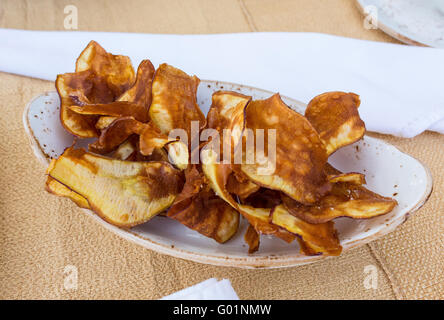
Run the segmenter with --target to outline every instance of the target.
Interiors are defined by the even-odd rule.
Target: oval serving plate
[[[365,220],[356,220],[341,218],[334,220],[344,252],[352,248],[363,245],[392,231],[406,220],[410,214],[420,208],[427,201],[432,189],[432,178],[429,169],[416,159],[402,152],[395,147],[379,139],[365,136],[362,140],[337,151],[328,161],[344,172],[360,172],[366,174],[367,188],[383,195],[395,198],[399,204],[392,212],[383,216]],[[89,210],[81,209],[103,226],[122,237],[154,251],[180,258],[208,264],[248,268],[271,268],[295,266],[314,262],[327,258],[323,256],[305,256],[299,253],[299,248],[296,242],[289,244],[279,239],[261,235],[261,243],[259,251],[253,254],[248,254],[248,248],[242,239],[248,223],[242,218],[239,230],[231,240],[224,244],[220,244],[189,229],[174,220],[159,216],[146,223],[128,230],[116,227],[106,222]],[[73,141],[73,136],[64,130],[59,119],[59,98],[56,92],[47,92],[33,99],[25,109],[23,117],[25,129],[28,134],[33,151],[39,160],[46,166],[49,162],[49,158],[58,157]],[[274,93],[268,91],[231,83],[202,80],[197,93],[198,103],[205,115],[209,109],[213,92],[220,90],[232,90],[251,96],[255,99],[265,99]],[[283,97],[284,101],[297,112],[303,113],[306,105],[294,99]],[[90,141],[82,140],[78,145],[86,147]]]

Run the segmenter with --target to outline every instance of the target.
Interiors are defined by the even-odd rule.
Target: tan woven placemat
[[[22,126],[22,110],[30,99],[44,91],[53,89],[53,83],[8,74],[0,73],[0,105],[2,112],[0,121],[0,298],[105,298],[132,298],[155,299],[211,277],[229,278],[241,299],[392,299],[396,298],[425,299],[442,299],[444,295],[444,135],[427,132],[413,139],[401,139],[387,136],[377,135],[418,158],[429,166],[434,177],[434,192],[427,204],[396,231],[371,244],[315,264],[285,269],[265,270],[242,270],[231,268],[208,266],[161,255],[135,245],[112,234],[88,218],[69,201],[49,195],[43,190],[44,169],[33,156]],[[0,27],[42,30],[63,30],[64,7],[71,3],[78,8],[79,30],[168,33],[209,33],[263,31],[314,31],[365,39],[396,42],[380,31],[364,29],[362,17],[351,0],[243,0],[210,1],[206,0],[168,1],[49,1],[1,0],[0,5]],[[76,290],[65,290],[64,268],[71,265],[78,269],[78,286]],[[366,289],[364,283],[367,276],[364,270],[369,264],[377,268],[377,289]]]

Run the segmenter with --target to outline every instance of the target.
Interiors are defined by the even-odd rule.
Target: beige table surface
[[[53,89],[53,83],[4,73],[0,73],[0,106],[3,111],[0,120],[0,298],[127,299],[155,299],[211,277],[228,278],[241,299],[440,299],[444,296],[444,208],[444,135],[427,132],[413,139],[405,139],[373,134],[395,145],[418,158],[429,166],[434,177],[434,192],[426,205],[394,232],[370,244],[346,253],[339,257],[310,265],[285,269],[263,270],[242,270],[233,268],[209,266],[165,256],[137,246],[109,232],[86,216],[69,201],[49,195],[43,189],[44,169],[33,156],[27,142],[21,119],[24,106],[33,97],[44,91]],[[63,30],[64,6],[74,4],[78,9],[78,29],[84,31],[109,31],[163,33],[214,33],[268,31],[311,31],[379,41],[397,42],[378,30],[368,30],[363,27],[363,18],[352,0],[236,0],[212,1],[208,0],[90,1],[84,0],[50,1],[0,0],[0,27],[36,30]],[[64,267],[74,265],[78,271],[78,289],[73,291],[64,290]],[[365,289],[364,282],[367,275],[363,269],[369,265],[375,265],[378,277],[377,289]]]

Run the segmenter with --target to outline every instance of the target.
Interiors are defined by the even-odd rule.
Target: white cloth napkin
[[[135,66],[144,58],[150,58],[154,65],[166,62],[200,78],[233,82],[257,87],[277,92],[305,102],[320,93],[335,90],[356,92],[361,96],[360,113],[369,130],[404,137],[412,137],[428,129],[444,133],[444,49],[424,48],[352,39],[313,33],[252,33],[201,35],[172,35],[84,32],[47,32],[0,29],[0,71],[50,80],[54,80],[59,73],[73,72],[75,59],[90,40],[95,39],[109,52],[130,56]]]
[[[162,298],[159,300],[240,300],[236,293],[232,287],[230,282],[227,278],[220,281],[214,278],[209,279],[204,281]]]

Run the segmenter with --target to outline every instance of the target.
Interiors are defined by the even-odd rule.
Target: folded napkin
[[[305,102],[320,93],[334,90],[355,92],[361,96],[362,103],[359,110],[368,130],[404,137],[412,137],[428,129],[444,133],[444,49],[416,47],[352,39],[313,33],[250,33],[203,35],[175,35],[81,32],[47,32],[0,29],[0,71],[50,80],[54,80],[59,73],[73,72],[75,59],[90,40],[97,40],[107,51],[130,56],[135,66],[143,59],[148,58],[156,65],[166,62],[200,78],[233,82],[252,86],[277,92]]]
[[[220,281],[214,278],[210,278],[210,279],[189,287],[177,292],[159,299],[162,300],[240,300],[236,293],[232,287],[230,282],[227,278]]]

